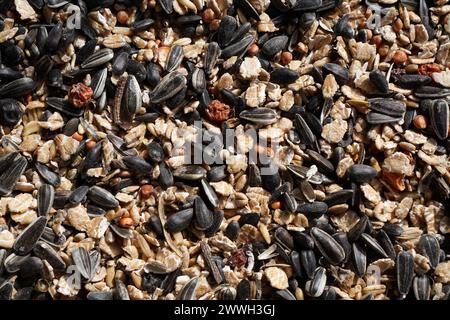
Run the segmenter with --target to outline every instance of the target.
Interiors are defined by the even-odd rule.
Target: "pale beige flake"
[[[336,173],[339,178],[344,178],[347,172],[347,171],[354,163],[353,159],[350,157],[346,157],[340,161],[339,162],[336,168]]]
[[[383,169],[391,173],[396,173],[408,176],[411,176],[413,173],[414,167],[415,166],[411,164],[409,159],[404,153],[400,152],[395,152],[395,153],[385,159],[383,165]]]
[[[58,151],[58,155],[60,156],[62,160],[67,161],[71,158],[71,157],[77,150],[79,145],[79,141],[76,140],[63,134],[58,134],[55,138],[55,143]]]
[[[367,184],[363,184],[362,186],[361,184],[361,190],[363,193],[364,197],[372,203],[375,204],[379,203],[381,201],[381,197],[378,191],[375,190],[371,185]]]
[[[14,3],[17,11],[20,15],[21,20],[26,20],[37,21],[37,15],[33,8],[29,3],[27,0],[14,0]]]
[[[256,82],[251,84],[248,88],[245,93],[245,98],[246,104],[250,107],[256,108],[257,107],[264,103],[266,96],[265,92],[266,86],[264,83],[256,83]]]
[[[427,139],[427,137],[422,134],[416,132],[411,130],[406,130],[404,134],[404,136],[405,140],[415,145],[418,145],[426,143]]]
[[[445,261],[447,262],[442,262],[438,264],[436,268],[434,273],[436,276],[438,281],[443,283],[444,284],[449,283],[450,281],[450,261]]]
[[[8,208],[9,212],[14,213],[23,213],[27,211],[32,208],[36,208],[37,204],[37,200],[30,194],[28,193],[22,193],[11,199],[8,203]]]
[[[246,57],[242,62],[239,68],[239,73],[243,80],[253,80],[257,78],[261,69],[261,63],[260,63],[258,58],[256,57],[252,57],[250,58]]]
[[[334,75],[330,74],[329,74],[325,77],[322,89],[324,98],[329,99],[333,98],[333,97],[339,88],[339,86],[336,81]]]
[[[7,29],[5,30],[0,32],[0,43],[2,43],[14,37],[18,30],[18,28],[17,27],[13,27],[15,28]]]
[[[78,206],[70,208],[67,211],[67,218],[70,224],[77,230],[82,231],[86,231],[90,225],[91,223],[90,219],[87,213],[87,208],[80,204]]]
[[[294,95],[292,91],[290,90],[288,90],[284,92],[279,102],[279,104],[278,106],[280,110],[287,111],[291,109],[295,102],[294,99]]]
[[[14,243],[14,236],[11,232],[7,230],[4,230],[0,232],[0,248],[7,249],[11,249]]]
[[[269,267],[264,270],[264,273],[266,277],[269,281],[271,286],[279,290],[283,290],[288,288],[288,278],[286,274],[281,268],[275,267]]]
[[[34,221],[37,217],[37,212],[34,210],[28,210],[22,213],[17,213],[13,214],[12,212],[11,216],[12,220],[22,225],[27,225]]]
[[[105,233],[109,226],[109,223],[105,217],[96,217],[91,220],[87,229],[87,235],[95,239],[98,239],[104,236]]]
[[[343,138],[348,129],[348,125],[346,121],[341,119],[335,119],[330,123],[326,124],[323,128],[321,135],[327,142],[332,143],[339,143]]]
[[[271,20],[269,16],[265,13],[263,13],[260,15],[260,19],[262,19],[258,22],[257,27],[258,32],[274,32],[278,30],[278,29]]]
[[[445,87],[450,87],[450,70],[446,70],[446,71],[432,73],[431,75],[434,81],[439,84]]]

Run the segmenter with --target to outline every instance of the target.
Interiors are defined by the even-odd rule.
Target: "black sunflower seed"
[[[366,243],[366,245],[378,254],[385,258],[387,258],[388,257],[385,251],[384,250],[377,241],[377,240],[370,235],[366,233],[362,233],[361,236],[362,241]]]
[[[175,46],[172,46],[169,52],[166,63],[165,68],[167,72],[171,72],[177,69],[181,63],[184,57],[184,55],[182,47],[178,45],[173,45]]]
[[[20,154],[14,153],[12,157],[6,159],[8,164],[8,170],[3,170],[0,176],[0,196],[8,196],[13,190],[17,182],[20,177],[24,172],[26,168],[28,163],[25,157],[21,156]]]
[[[118,200],[108,191],[105,189],[98,186],[94,186],[89,189],[88,195],[88,199],[98,206],[112,209],[118,206],[119,204]]]
[[[255,109],[250,109],[242,111],[239,115],[239,117],[248,121],[258,124],[267,125],[275,123],[277,120],[277,116],[276,112],[272,109],[266,108],[253,108]]]
[[[406,296],[410,289],[413,280],[414,274],[414,259],[411,253],[404,251],[400,251],[397,256],[396,262],[397,282],[398,289],[401,294]]]
[[[33,253],[38,257],[43,260],[46,260],[55,270],[59,270],[60,271],[65,269],[66,268],[66,264],[55,250],[48,244],[42,241],[38,241],[33,250]]]
[[[194,201],[194,208],[195,216],[196,228],[200,230],[205,230],[209,228],[213,224],[214,220],[213,216],[213,212],[207,207],[205,203],[201,197],[197,196]]]
[[[367,260],[365,248],[364,246],[356,242],[352,244],[352,261],[355,268],[356,274],[360,277],[361,277],[365,274],[366,270],[366,266]]]
[[[449,129],[449,108],[448,103],[444,100],[440,99],[434,101],[429,111],[430,113],[430,120],[431,126],[435,134],[439,139],[443,140],[447,138]]]
[[[348,70],[340,65],[332,63],[327,63],[323,65],[323,67],[324,75],[331,74],[329,73],[333,74],[338,84],[342,85],[346,83],[349,79],[349,74]]]
[[[302,250],[300,253],[300,260],[303,267],[308,278],[308,279],[312,279],[315,270],[317,266],[316,257],[313,250]]]
[[[299,78],[299,74],[295,71],[292,70],[288,68],[279,68],[271,72],[270,77],[271,82],[282,85],[287,85],[293,83]]]
[[[435,269],[439,262],[440,246],[438,241],[434,235],[430,234],[425,234],[427,235],[422,235],[419,240],[418,247],[421,253],[428,258],[430,265],[433,269]]]
[[[178,212],[173,214],[169,217],[168,218],[164,226],[164,227],[167,231],[175,233],[175,232],[179,232],[187,228],[189,225],[192,219],[194,214],[194,209],[190,208]]]
[[[235,18],[231,16],[227,15],[227,16],[223,17],[221,21],[217,32],[217,36],[218,42],[222,47],[227,46],[230,42],[233,36],[235,31],[237,28],[237,22]]]
[[[430,279],[428,275],[422,275],[420,276],[416,276],[413,281],[413,289],[414,295],[417,300],[429,300],[430,298],[431,288]]]
[[[317,268],[314,272],[312,279],[307,281],[305,286],[305,290],[308,295],[312,297],[317,297],[321,296],[325,288],[326,283],[327,279],[326,273],[326,269],[322,267],[317,267]]]
[[[221,54],[221,50],[217,42],[210,42],[207,47],[204,59],[204,66],[206,74],[210,74],[215,66],[218,58],[219,58]]]
[[[13,245],[13,249],[16,254],[21,256],[25,256],[32,250],[43,233],[45,227],[47,223],[47,217],[43,216],[40,216],[27,226],[19,235],[16,239]]]
[[[348,240],[352,242],[354,242],[359,239],[359,238],[365,230],[367,226],[368,219],[367,216],[363,215],[358,221],[349,231],[348,234]]]
[[[86,199],[89,188],[88,186],[80,186],[71,193],[68,199],[68,203],[69,201],[72,205],[76,205],[82,202]]]
[[[35,166],[35,167],[41,178],[47,183],[55,187],[59,185],[61,182],[61,180],[60,175],[54,172],[47,166],[36,161]]]
[[[14,126],[19,122],[23,113],[22,109],[19,104],[17,100],[13,99],[0,99],[0,125],[13,127]]]
[[[383,114],[395,117],[401,116],[405,113],[406,109],[406,107],[404,103],[400,101],[392,99],[393,98],[374,98],[369,100],[369,107],[370,109]]]
[[[285,49],[289,39],[288,37],[284,35],[280,35],[272,38],[270,40],[266,41],[262,47],[262,51],[265,55],[270,56],[272,56],[277,53]]]
[[[342,262],[345,258],[345,254],[344,250],[338,242],[326,232],[314,226],[311,230],[311,235],[314,241],[316,246],[325,258],[332,264],[338,264]]]
[[[239,41],[225,47],[221,52],[221,56],[226,59],[235,56],[242,54],[242,53],[247,51],[247,50],[254,41],[255,39],[253,35],[249,34],[248,34],[240,40]]]
[[[27,77],[23,77],[12,81],[0,87],[0,97],[12,98],[25,96],[27,94],[33,91],[36,87],[36,82],[32,79]]]
[[[186,78],[180,73],[176,71],[173,71],[162,78],[158,85],[153,90],[150,95],[150,102],[155,103],[160,103],[165,101],[174,96],[183,89],[186,85]]]
[[[54,188],[52,185],[48,184],[43,184],[39,187],[37,197],[37,209],[40,216],[47,216],[51,209],[53,205],[55,193]]]

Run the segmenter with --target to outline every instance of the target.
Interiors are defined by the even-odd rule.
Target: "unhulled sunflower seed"
[[[172,71],[174,72],[169,73],[161,79],[160,83],[154,88],[150,95],[150,102],[155,103],[160,103],[165,101],[174,96],[183,89],[186,85],[186,78],[180,73],[176,71]]]
[[[270,73],[270,78],[271,82],[281,85],[286,85],[290,84],[294,82],[299,78],[299,74],[295,71],[292,70],[288,68],[279,68]]]
[[[418,247],[421,253],[428,258],[430,265],[433,269],[435,269],[439,262],[439,260],[440,246],[438,241],[434,235],[430,234],[425,234],[427,235],[422,235],[419,240]]]
[[[207,171],[202,167],[197,165],[187,165],[177,168],[173,173],[174,177],[177,178],[185,180],[196,181],[206,177],[206,175]]]
[[[313,250],[302,250],[300,253],[300,260],[303,267],[308,278],[312,279],[317,266],[316,257]]]
[[[407,295],[410,289],[413,280],[414,274],[414,259],[411,253],[404,251],[400,251],[397,256],[396,262],[397,282],[398,289],[401,294],[405,296]]]
[[[212,71],[215,66],[217,61],[221,54],[221,50],[217,42],[210,42],[207,47],[207,48],[204,59],[204,66],[206,74],[211,74]]]
[[[416,276],[413,281],[413,289],[414,295],[417,300],[429,300],[430,298],[431,288],[430,279],[428,275],[422,275],[420,276]]]
[[[368,123],[371,124],[377,125],[378,124],[384,124],[395,123],[401,121],[403,118],[403,116],[394,116],[388,115],[381,113],[372,111],[367,114],[366,118]]]
[[[370,235],[366,233],[362,233],[361,235],[361,239],[366,243],[369,248],[370,248],[378,254],[385,258],[387,258],[388,257],[385,251],[384,250],[377,241],[377,240]]]
[[[114,300],[130,300],[130,297],[127,289],[125,284],[119,279],[116,279],[115,282],[115,287],[113,295]]]
[[[40,216],[47,216],[51,209],[53,205],[55,192],[53,186],[48,184],[42,184],[38,190],[37,199],[37,206],[38,212]]]
[[[42,241],[38,241],[33,250],[33,252],[35,255],[43,260],[45,260],[56,270],[63,270],[66,268],[66,264],[54,249],[48,244]]]
[[[213,220],[213,212],[207,207],[205,203],[201,197],[197,196],[194,201],[195,223],[195,227],[200,230],[205,230],[212,226]]]
[[[254,41],[255,39],[253,35],[249,34],[243,38],[239,41],[228,46],[221,51],[221,56],[226,59],[235,56],[239,55],[246,51]]]
[[[99,252],[94,250],[89,252],[83,247],[78,247],[72,251],[72,258],[80,273],[85,279],[90,280],[94,276],[97,271],[100,261],[100,256]]]
[[[391,116],[396,117],[402,116],[405,112],[406,111],[406,107],[404,103],[400,101],[392,99],[393,98],[375,98],[370,100],[369,101],[369,108],[374,111],[387,115]]]
[[[356,242],[352,244],[352,254],[353,264],[355,268],[356,274],[360,277],[361,277],[365,274],[366,270],[366,265],[367,261],[365,247],[358,243]]]
[[[194,214],[194,210],[191,208],[189,208],[170,215],[165,224],[164,227],[166,230],[173,233],[182,231],[188,227],[192,219]]]
[[[89,187],[87,186],[80,186],[71,193],[67,201],[73,205],[76,205],[82,202],[86,199],[87,194],[89,190]]]
[[[195,298],[196,290],[198,285],[199,277],[195,277],[191,279],[182,287],[177,297],[178,300],[194,300]]]
[[[368,182],[377,176],[377,171],[373,168],[370,166],[362,164],[355,164],[350,167],[348,171],[348,177],[350,181],[358,183],[366,183]]]
[[[267,125],[275,123],[277,120],[277,114],[274,110],[267,108],[257,108],[253,109],[250,109],[242,111],[239,115],[240,118],[258,124]]]
[[[326,232],[314,226],[311,230],[311,235],[314,241],[316,246],[325,258],[332,264],[338,264],[342,262],[345,258],[345,253],[343,249],[337,241]]]
[[[61,181],[60,175],[54,172],[47,166],[36,161],[35,166],[37,171],[42,179],[47,183],[55,187],[59,185]]]
[[[25,170],[28,163],[25,157],[24,157],[19,154],[15,154],[14,159],[11,159],[10,165],[7,170],[3,171],[0,176],[0,196],[8,196],[13,190],[18,180]]]
[[[317,139],[304,119],[300,114],[296,114],[295,117],[295,127],[303,140],[307,146],[313,149],[318,150],[317,141]]]
[[[88,199],[94,203],[101,207],[108,208],[112,208],[110,209],[117,207],[119,204],[118,200],[108,191],[106,189],[96,186],[94,186],[89,189],[88,195]]]
[[[47,223],[47,217],[43,216],[40,216],[27,226],[19,235],[16,239],[13,245],[13,249],[16,254],[21,256],[25,256],[32,250],[43,233],[45,227]]]
[[[387,82],[386,78],[382,72],[378,69],[371,71],[369,75],[369,76],[372,83],[383,93],[387,93],[389,90],[388,82]]]
[[[184,57],[184,55],[182,47],[178,45],[174,45],[170,50],[167,60],[165,68],[167,72],[171,72],[177,69],[180,65]]]
[[[217,36],[218,42],[222,47],[227,46],[230,42],[233,36],[235,31],[237,28],[237,22],[235,18],[231,16],[227,15],[221,20],[217,33]]]
[[[114,55],[114,51],[108,48],[104,48],[97,51],[87,58],[81,63],[81,67],[85,69],[94,68],[102,65],[108,62],[113,59]]]
[[[449,108],[448,103],[444,100],[440,99],[434,101],[429,111],[430,115],[430,122],[435,134],[440,140],[444,140],[448,137],[449,125]]]
[[[326,273],[326,269],[322,267],[318,267],[314,272],[312,279],[307,281],[305,286],[305,290],[308,295],[312,297],[317,297],[321,296],[325,288],[326,283],[327,279]]]
[[[7,84],[0,87],[0,97],[12,98],[25,96],[27,94],[33,91],[36,87],[36,83],[33,79],[26,77],[22,77],[24,78],[17,79],[12,81]]]
[[[272,56],[277,53],[281,51],[285,48],[287,44],[289,39],[288,37],[284,35],[280,35],[272,38],[265,42],[263,46],[262,47],[262,51],[265,55],[270,56]]]

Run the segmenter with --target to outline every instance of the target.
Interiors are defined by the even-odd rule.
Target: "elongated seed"
[[[311,235],[316,245],[319,250],[328,261],[333,264],[338,264],[342,262],[345,258],[345,253],[343,249],[337,241],[324,231],[314,226],[311,230]]]

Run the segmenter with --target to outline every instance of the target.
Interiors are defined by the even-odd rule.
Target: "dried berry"
[[[223,103],[218,100],[213,100],[208,106],[206,112],[207,114],[209,119],[214,122],[221,122],[225,121],[230,118],[232,112],[231,108],[227,104]]]
[[[75,107],[77,108],[81,108],[83,107],[90,102],[93,94],[93,92],[91,88],[82,83],[77,83],[72,86],[69,92],[68,99],[71,104]]]
[[[431,76],[432,73],[441,72],[441,71],[440,67],[436,64],[423,64],[419,66],[417,71],[418,73],[418,74]]]
[[[240,268],[238,267],[244,266],[247,262],[247,257],[244,249],[240,249],[232,255],[229,260],[229,262],[230,266]]]

